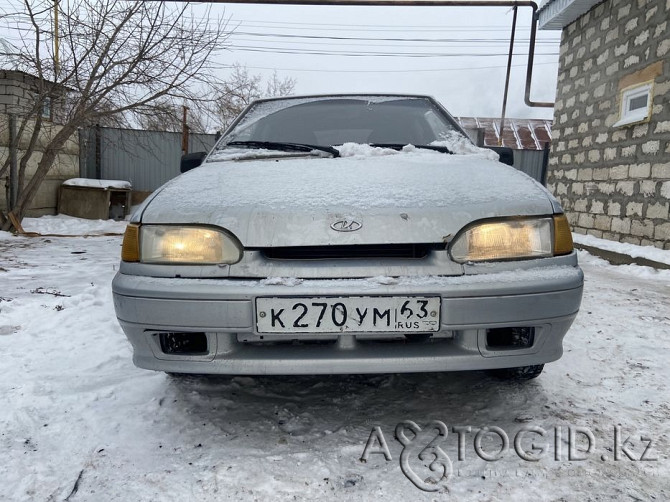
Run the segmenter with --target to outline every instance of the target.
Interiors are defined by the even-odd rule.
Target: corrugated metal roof
[[[503,146],[518,150],[543,150],[545,142],[551,142],[551,133],[552,121],[541,119],[528,119],[506,118],[502,136]],[[463,117],[455,118],[463,128],[469,131],[473,131],[477,129],[484,129],[484,146],[499,146],[500,130],[500,118]]]
[[[538,9],[539,28],[547,30],[561,30],[598,4],[605,0],[548,0]]]

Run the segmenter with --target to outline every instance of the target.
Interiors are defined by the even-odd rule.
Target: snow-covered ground
[[[616,267],[582,252],[580,258],[586,277],[583,307],[565,342],[564,358],[547,366],[539,379],[523,384],[500,382],[481,372],[401,375],[179,379],[133,367],[130,348],[115,320],[110,285],[118,263],[121,237],[13,237],[0,233],[0,501],[205,500],[501,500],[670,500],[669,428],[670,415],[670,272],[632,266]],[[418,490],[400,470],[402,444],[393,437],[397,423],[410,419],[424,429],[431,420],[443,421],[450,433],[440,445],[453,467],[453,475],[432,494]],[[475,453],[475,438],[481,427],[497,428],[509,438],[509,448],[497,462],[484,461]],[[28,221],[27,229],[53,233],[117,232],[122,223],[93,223],[94,229],[76,222]],[[409,466],[422,480],[432,475],[417,456],[433,436],[423,435],[407,448]],[[376,425],[388,446],[392,461],[375,452],[361,462],[366,443]],[[577,431],[574,443],[583,451],[587,438],[578,428],[591,433],[596,444],[585,460],[568,460],[570,431]],[[514,451],[514,437],[522,438],[521,448],[546,447],[547,451],[538,462],[523,461]],[[500,451],[500,438],[491,432],[481,435],[485,456]],[[459,461],[458,435],[451,427],[470,426],[472,432],[462,432],[464,457]],[[546,437],[517,431],[544,428]],[[620,448],[614,448],[615,426],[619,426]],[[558,461],[555,433],[560,430]]]

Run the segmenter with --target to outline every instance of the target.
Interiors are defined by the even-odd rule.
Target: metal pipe
[[[545,102],[535,102],[530,99],[532,74],[532,66],[534,59],[534,53],[538,16],[537,12],[538,6],[535,1],[529,0],[435,0],[209,0],[210,3],[247,4],[282,5],[324,5],[347,6],[404,6],[421,7],[426,6],[433,7],[442,6],[465,7],[530,7],[532,11],[531,29],[524,101],[528,107],[553,107],[555,103]],[[171,1],[183,1],[181,0],[167,0]]]
[[[517,6],[513,8],[514,12],[511,33],[508,59],[504,92],[501,116],[499,141],[498,142],[498,146],[503,146],[503,137],[505,121],[507,101],[513,55],[513,51],[517,18]]]
[[[524,100],[526,104],[531,107],[548,107],[550,108],[554,106],[554,102],[533,102],[530,98],[533,66],[535,42],[537,28],[538,18],[537,8],[534,8],[532,16],[528,60],[525,93]]]

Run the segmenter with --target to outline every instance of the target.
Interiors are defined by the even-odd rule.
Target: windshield
[[[251,142],[275,142],[324,146],[341,145],[345,143],[375,144],[426,145],[444,140],[455,134],[461,135],[460,130],[447,115],[428,98],[406,97],[343,96],[339,97],[329,97],[276,100],[260,102],[250,108],[229,133],[217,144],[217,149],[225,148],[228,143]]]

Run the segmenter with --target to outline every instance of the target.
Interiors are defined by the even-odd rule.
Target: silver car
[[[499,161],[499,152],[476,147],[445,109],[431,97],[390,95],[335,95],[259,100],[249,105],[208,154],[189,154],[182,161],[182,174],[154,192],[134,214],[124,236],[121,267],[112,284],[117,317],[134,350],[134,363],[139,367],[173,373],[266,374],[319,374],[491,370],[502,378],[527,379],[539,376],[544,364],[562,357],[562,341],[580,307],[583,282],[567,221],[558,202],[545,188],[524,174]]]

